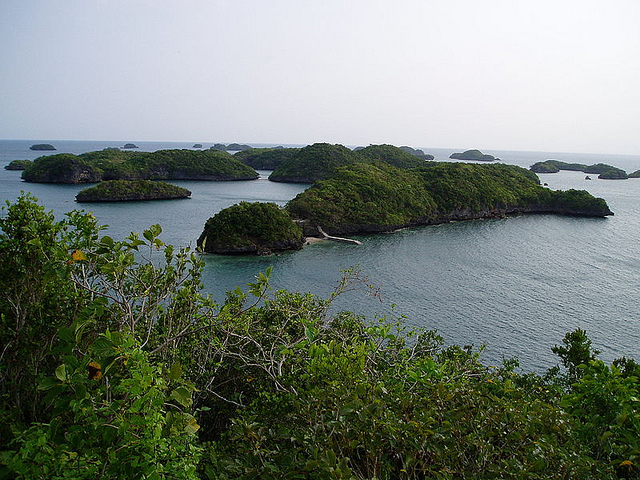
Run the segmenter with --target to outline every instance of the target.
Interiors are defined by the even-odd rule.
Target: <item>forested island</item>
[[[252,254],[265,255],[286,250],[296,250],[302,248],[304,241],[304,237],[301,227],[293,222],[288,212],[274,203],[248,202],[241,203],[222,210],[206,222],[204,229],[197,241],[198,248],[205,252],[223,254]]]
[[[535,174],[520,167],[501,164],[435,163],[416,169],[400,169],[384,163],[372,164],[359,163],[342,168],[333,177],[315,184],[289,202],[287,208],[294,218],[304,220],[310,227],[306,231],[310,235],[320,226],[329,234],[356,234],[386,232],[410,226],[427,225],[459,220],[500,217],[511,214],[532,213],[548,213],[604,217],[612,214],[604,199],[596,198],[583,190],[553,191],[541,186]]]
[[[65,153],[40,157],[24,170],[22,177],[26,182],[60,183],[94,183],[104,180],[209,180],[214,181],[237,180],[253,180],[258,178],[257,172],[252,168],[242,163],[226,152],[214,150],[159,150],[155,152],[134,152],[109,149],[98,151],[77,155]]]
[[[336,172],[338,168],[357,163],[369,163],[382,162],[402,168],[415,168],[423,166],[427,163],[425,159],[434,157],[425,155],[421,157],[395,146],[389,145],[373,145],[352,150],[340,144],[333,145],[326,143],[316,143],[300,149],[296,152],[289,154],[288,158],[280,162],[269,177],[270,181],[300,183],[310,183],[328,178]]]
[[[191,197],[191,192],[187,189],[159,181],[141,180],[108,180],[101,182],[96,186],[80,191],[76,196],[76,201],[81,202],[107,202],[130,201],[145,201],[156,200],[179,199]]]
[[[489,162],[498,161],[499,159],[493,156],[488,154],[484,154],[480,151],[476,149],[468,150],[460,153],[454,153],[450,155],[451,159],[463,160],[480,161],[484,161]]]
[[[41,151],[54,151],[56,150],[55,146],[54,146],[50,144],[35,144],[30,146],[30,150]]]
[[[245,294],[239,287],[218,304],[202,292],[203,259],[188,249],[164,244],[159,224],[123,239],[107,237],[92,214],[75,211],[59,220],[27,194],[7,206],[0,218],[0,351],[0,474],[5,478],[134,479],[354,479],[579,479],[592,480],[637,479],[640,444],[640,365],[626,356],[606,364],[584,330],[568,331],[551,350],[558,356],[558,365],[539,373],[522,370],[514,357],[492,367],[483,363],[481,349],[450,344],[435,331],[409,328],[394,320],[367,319],[331,304],[339,295],[370,283],[356,271],[348,271],[328,297],[272,289],[269,284],[270,268],[258,275]],[[378,168],[383,172],[394,167],[358,164],[357,169]]]
[[[613,215],[605,200],[597,198],[583,190],[554,191],[542,187],[536,174],[523,168],[510,165],[433,162],[418,168],[401,168],[380,161],[376,163],[358,162],[339,168],[326,180],[319,181],[293,199],[282,210],[274,204],[244,203],[223,210],[208,220],[197,243],[203,251],[213,253],[236,254],[241,253],[262,254],[289,249],[301,249],[302,240],[294,221],[301,225],[306,237],[321,237],[325,235],[365,234],[390,232],[401,228],[483,218],[499,218],[514,214],[539,213],[601,217]]]
[[[631,178],[624,170],[610,165],[601,163],[590,165],[574,163],[569,163],[551,159],[533,164],[530,168],[530,170],[536,173],[556,173],[561,170],[578,171],[589,174],[599,174],[597,178],[604,179],[624,179]]]
[[[33,164],[33,160],[14,160],[9,163],[9,164],[5,166],[5,170],[24,170],[29,166]]]

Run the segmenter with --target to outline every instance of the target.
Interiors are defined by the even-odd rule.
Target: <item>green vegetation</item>
[[[598,178],[605,179],[624,179],[629,178],[624,170],[618,168],[607,164],[600,163],[588,166],[589,165],[574,163],[568,163],[557,160],[545,160],[547,161],[534,163],[530,168],[531,171],[538,173],[556,173],[561,170],[578,171],[590,174],[599,174]]]
[[[4,167],[7,170],[24,170],[29,166],[33,164],[33,161],[29,160],[14,160]]]
[[[35,160],[33,165],[24,170],[22,178],[26,181],[34,182],[69,183],[92,183],[102,180],[122,179],[127,180],[249,180],[258,178],[258,174],[250,167],[240,162],[228,153],[213,150],[197,151],[185,149],[161,150],[154,152],[135,152],[107,149],[101,151],[89,152],[79,155],[63,154],[40,157]]]
[[[35,144],[31,146],[30,145],[30,150],[35,150],[52,151],[57,149],[52,145],[50,144]]]
[[[206,222],[203,232],[197,242],[199,248],[206,252],[232,254],[269,254],[274,251],[278,251],[302,248],[304,240],[301,229],[291,218],[289,213],[274,203],[248,202],[241,203],[222,210]]]
[[[520,373],[515,358],[493,368],[482,364],[480,353],[469,347],[447,346],[435,331],[408,331],[392,319],[368,322],[352,313],[335,311],[330,304],[341,293],[369,283],[356,272],[348,272],[327,300],[310,294],[270,290],[267,270],[245,292],[229,292],[222,306],[200,293],[203,262],[187,249],[177,250],[161,242],[159,225],[119,241],[103,235],[91,214],[72,212],[58,222],[28,195],[6,207],[0,220],[0,322],[0,473],[5,478],[89,479],[104,478],[186,479],[291,478],[340,479],[504,478],[609,480],[619,478],[640,478],[640,365],[624,356],[609,365],[601,361],[584,331],[570,332],[554,350],[563,364],[543,374]]]
[[[640,170],[637,170],[628,175],[628,178],[640,178]]]
[[[233,156],[245,164],[257,170],[274,170],[284,162],[294,157],[300,150],[299,148],[254,148],[240,151]]]
[[[333,145],[326,143],[318,143],[301,148],[294,157],[286,160],[275,169],[269,177],[269,180],[281,182],[306,183],[311,183],[328,177],[334,173],[337,168],[356,162],[361,158],[358,154],[341,145]]]
[[[401,147],[397,147],[390,145],[382,144],[384,145],[372,145],[358,150],[358,154],[373,162],[381,161],[400,168],[412,168],[421,167],[425,165],[424,159],[406,151]]]
[[[341,169],[331,178],[318,182],[289,202],[287,207],[295,218],[307,220],[313,225],[319,225],[330,234],[347,233],[366,233],[388,231],[407,226],[441,223],[446,221],[501,216],[512,213],[543,212],[582,215],[604,216],[612,214],[604,200],[595,198],[586,192],[554,192],[540,186],[538,178],[533,172],[512,165],[435,162],[421,169],[405,170],[382,164],[357,164]]]
[[[476,149],[471,149],[473,150],[468,150],[461,153],[454,153],[450,155],[451,159],[465,160],[480,161],[485,161],[490,162],[500,160],[493,156],[488,154],[484,154],[480,151]]]
[[[400,146],[399,148],[402,150],[425,160],[432,160],[436,157],[430,154],[425,154],[424,150],[418,149],[414,149],[413,147],[407,146]]]
[[[158,181],[141,180],[137,181],[121,180],[107,180],[93,187],[80,191],[76,196],[77,202],[102,202],[156,200],[167,199],[187,198],[191,195],[190,191],[184,188]]]
[[[332,145],[325,143],[318,143],[300,149],[279,164],[268,178],[273,181],[301,183],[311,183],[331,177],[339,168],[359,162],[372,163],[383,162],[401,168],[418,168],[426,165],[425,159],[434,158],[425,154],[419,155],[416,150],[407,151],[410,147],[397,147],[390,145],[374,145],[358,148],[353,151],[341,145]]]

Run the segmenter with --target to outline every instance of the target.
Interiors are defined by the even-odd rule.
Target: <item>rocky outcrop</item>
[[[134,149],[139,148],[138,146],[132,143],[127,143],[121,148],[126,149]]]

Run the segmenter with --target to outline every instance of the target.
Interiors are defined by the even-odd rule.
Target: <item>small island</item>
[[[460,160],[479,161],[483,161],[490,162],[497,161],[500,159],[488,154],[484,154],[480,151],[476,149],[468,150],[461,153],[455,153],[451,154],[449,158],[454,159]]]
[[[552,159],[544,161],[538,162],[530,166],[530,170],[536,173],[556,173],[561,170],[570,171],[577,171],[589,174],[598,174],[598,179],[625,179],[629,178],[625,171],[611,165],[601,163],[590,165],[563,162],[559,160]]]
[[[302,248],[304,239],[301,228],[291,218],[288,212],[274,203],[248,202],[243,202],[222,210],[206,222],[204,230],[196,242],[200,250],[209,253],[233,255],[243,254],[264,255],[287,250],[296,250]]]
[[[53,151],[57,149],[52,145],[50,144],[35,144],[31,146],[30,145],[30,150],[43,151]]]
[[[121,148],[126,149],[135,149],[139,148],[138,146],[132,143],[127,143]]]
[[[33,160],[14,160],[4,167],[5,170],[24,170],[29,166],[33,164]]]
[[[200,149],[203,148],[203,145],[199,143],[197,143],[193,145],[192,148]]]
[[[190,198],[191,192],[187,189],[163,182],[158,181],[140,180],[136,181],[120,180],[110,180],[102,182],[95,186],[83,190],[76,195],[76,202],[108,202],[141,201],[160,200]]]

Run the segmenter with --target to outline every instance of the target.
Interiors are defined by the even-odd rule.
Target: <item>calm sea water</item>
[[[552,189],[581,188],[606,199],[615,216],[604,219],[594,219],[538,215],[465,222],[405,230],[391,234],[360,237],[362,246],[324,242],[307,246],[303,250],[270,257],[205,257],[204,288],[220,301],[226,291],[253,281],[256,274],[273,265],[272,285],[277,288],[328,295],[339,281],[343,270],[356,266],[380,292],[380,297],[367,296],[364,287],[348,293],[337,302],[336,308],[353,310],[371,319],[384,316],[399,318],[408,325],[438,330],[449,343],[487,345],[482,357],[487,364],[498,365],[503,357],[517,356],[526,370],[543,370],[557,363],[549,348],[560,343],[565,333],[579,327],[585,329],[607,362],[624,355],[640,359],[640,315],[636,304],[640,296],[640,253],[637,248],[640,231],[640,178],[621,181],[586,180],[581,172],[562,172],[539,176]],[[270,182],[264,179],[247,182],[173,182],[192,191],[192,199],[143,203],[79,205],[74,200],[76,193],[87,186],[24,183],[20,179],[20,172],[0,170],[0,200],[14,200],[22,190],[31,192],[58,215],[77,208],[93,211],[101,223],[109,225],[108,233],[118,238],[158,222],[163,228],[163,240],[176,245],[194,245],[207,219],[223,208],[243,200],[285,203],[308,186]],[[526,152],[485,151],[509,163],[527,167],[536,162],[552,158],[577,163],[608,163],[630,172],[640,169],[640,156]],[[43,153],[28,150],[33,143],[53,143],[57,152],[80,153],[124,144],[125,142],[26,141],[0,141],[0,168],[16,159],[33,159]],[[162,148],[190,148],[194,143],[135,142],[141,150],[152,151]],[[442,161],[459,149],[423,149]]]

